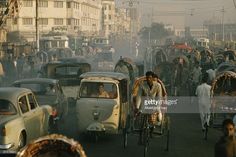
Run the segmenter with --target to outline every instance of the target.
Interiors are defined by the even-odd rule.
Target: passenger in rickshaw
[[[106,90],[105,92],[104,85],[105,84],[101,83],[99,85],[98,93],[98,97],[104,97],[102,98],[106,97],[104,98],[109,98],[109,94],[107,92]]]

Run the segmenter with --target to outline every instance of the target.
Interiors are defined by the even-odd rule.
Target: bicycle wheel
[[[149,145],[150,131],[150,130],[148,122],[148,118],[146,115],[145,119],[144,123],[145,121],[145,123],[142,134],[143,134],[142,138],[143,137],[144,153],[144,157],[147,157],[148,156],[148,152],[149,148],[148,149]]]

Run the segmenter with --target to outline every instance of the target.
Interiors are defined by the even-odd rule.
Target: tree
[[[152,40],[159,39],[159,40],[164,38],[172,34],[172,32],[168,31],[170,30],[165,29],[164,24],[160,23],[152,23],[151,27],[144,27],[140,30],[139,34],[141,37],[141,39],[148,40],[150,35],[150,39]]]

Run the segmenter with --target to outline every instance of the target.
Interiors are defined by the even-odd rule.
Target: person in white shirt
[[[210,68],[212,69],[208,69],[206,72],[208,73],[208,83],[210,83],[211,84],[213,80],[214,80],[216,76],[216,72],[214,68]]]
[[[201,122],[203,132],[204,130],[205,132],[205,126],[207,125],[209,126],[210,115],[211,101],[211,86],[207,84],[208,76],[209,75],[204,75],[202,79],[202,84],[197,87],[195,95],[196,94],[198,98],[198,100],[199,110]]]

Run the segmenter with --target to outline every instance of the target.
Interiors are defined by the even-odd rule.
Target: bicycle
[[[141,126],[140,131],[139,138],[141,141],[141,143],[144,147],[144,157],[147,157],[148,153],[149,142],[151,129],[149,128],[151,128],[151,124],[149,122],[149,118],[150,114],[141,114],[142,118]]]

